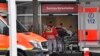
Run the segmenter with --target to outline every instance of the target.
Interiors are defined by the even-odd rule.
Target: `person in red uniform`
[[[50,22],[47,27],[43,33],[43,37],[45,37],[48,41],[47,42],[47,46],[50,54],[52,54],[52,52],[56,52],[57,49],[56,44],[56,38],[58,34],[56,29],[52,24],[51,22]]]

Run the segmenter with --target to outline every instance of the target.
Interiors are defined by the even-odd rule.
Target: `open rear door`
[[[100,25],[99,27],[100,21],[99,17],[100,18],[98,11],[99,13],[98,7],[94,7],[92,6],[90,7],[82,7],[82,11],[79,11],[78,22],[78,40],[80,48],[80,50],[83,50],[84,47],[90,47],[88,48],[93,47],[100,47],[99,40],[100,35],[99,37],[99,35],[100,31],[99,33]]]
[[[84,21],[83,21],[85,29],[84,27],[84,30],[85,31],[84,34],[85,32],[84,36],[85,34],[84,38],[86,42],[86,45],[98,45],[98,24],[97,19],[98,21],[97,14],[97,8],[95,7],[85,7],[84,10],[85,14],[84,17]]]

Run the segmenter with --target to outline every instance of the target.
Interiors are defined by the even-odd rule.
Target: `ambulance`
[[[92,5],[79,5],[78,20],[78,42],[80,51],[84,51],[84,48],[88,48],[89,49],[89,53],[90,52],[100,53],[100,15],[99,10],[100,12],[99,7],[100,6]]]
[[[17,48],[18,54],[17,52],[18,56],[26,56],[30,55],[30,56],[35,54],[33,53],[42,52],[47,52],[48,50],[46,44],[47,40],[39,35],[31,32],[28,32],[26,28],[25,30],[25,28],[18,20],[17,23]],[[9,26],[7,22],[7,19],[3,18],[3,16],[0,16],[0,54],[6,54],[6,56],[9,56]],[[5,3],[0,3],[0,15],[2,15],[6,13],[7,13],[7,4]]]
[[[69,11],[68,10],[64,11],[65,13],[67,14],[62,15],[64,14],[62,13],[63,11],[62,9],[59,13],[57,13],[59,10],[58,11],[55,9],[56,10],[52,9],[49,11],[44,8],[48,8],[46,7],[51,8],[57,8],[57,7],[58,4],[51,4],[53,3],[49,4],[44,4],[46,3],[42,4],[42,15],[43,13],[43,12],[49,15],[40,16],[42,17],[42,23],[45,24],[46,24],[51,21],[53,22],[54,26],[60,26],[57,24],[62,23],[64,24],[62,25],[68,29],[66,30],[71,30],[72,32],[73,34],[74,32],[76,33],[71,35],[75,35],[71,37],[69,36],[68,36],[64,38],[65,37],[62,37],[63,39],[64,44],[63,42],[63,44],[67,46],[64,46],[65,48],[62,48],[66,51],[67,51],[69,50],[65,50],[69,48],[70,49],[69,51],[75,51],[73,50],[74,48],[78,50],[74,50],[77,51],[84,51],[85,48],[88,48],[90,52],[99,52],[100,54],[100,18],[99,20],[100,16],[99,17],[100,13],[100,9],[99,8],[100,6],[96,6],[95,4],[90,4],[86,5],[85,3],[85,5],[81,4],[74,4],[76,5],[75,8],[77,9],[73,10],[77,13],[71,13],[73,12],[69,10],[70,12],[68,13],[65,12]],[[61,4],[59,5],[63,5],[62,6],[58,6],[59,7],[64,7],[65,5]],[[70,29],[68,28],[70,25],[71,27]],[[67,8],[68,3],[67,5],[66,3],[66,7]],[[50,14],[51,12],[52,16],[48,14]],[[65,44],[64,40],[67,42]],[[78,8],[78,13],[77,11]],[[69,5],[71,5],[70,3]],[[69,39],[67,38],[69,37]],[[65,47],[69,47],[67,48]]]

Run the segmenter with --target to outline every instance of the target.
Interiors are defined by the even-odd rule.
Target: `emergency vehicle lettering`
[[[94,29],[92,30],[97,29],[97,18],[96,14],[97,16],[96,12],[86,12],[85,15],[85,29],[89,30],[90,29]]]
[[[88,23],[95,23],[95,19],[88,19]]]
[[[89,7],[90,8],[86,7],[85,10],[85,26],[84,24],[85,28],[85,40],[88,42],[93,42],[97,41],[98,37],[97,39],[97,8],[93,7],[95,8],[91,7],[93,8]]]
[[[94,24],[95,23],[94,14],[95,13],[88,13],[88,20],[87,20],[89,24]]]

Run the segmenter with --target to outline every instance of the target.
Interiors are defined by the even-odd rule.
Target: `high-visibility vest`
[[[50,28],[45,29],[47,30],[43,32],[43,37],[47,38],[51,38],[52,39],[56,38],[57,32],[56,28],[52,27],[53,28],[48,29]]]

